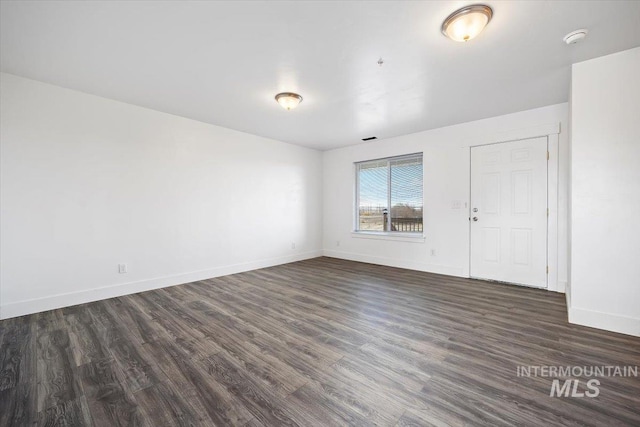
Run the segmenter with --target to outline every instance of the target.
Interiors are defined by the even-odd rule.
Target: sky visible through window
[[[406,160],[391,160],[391,203],[393,207],[399,204],[422,208],[423,167],[421,159],[410,159]],[[359,199],[361,208],[387,208],[388,198],[387,180],[388,166],[387,160],[361,166],[359,173]]]

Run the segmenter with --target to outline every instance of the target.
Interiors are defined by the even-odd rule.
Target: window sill
[[[391,232],[376,232],[356,231],[351,232],[352,237],[359,238],[379,240],[400,241],[414,243],[425,243],[425,238],[424,234],[420,233],[413,233]]]

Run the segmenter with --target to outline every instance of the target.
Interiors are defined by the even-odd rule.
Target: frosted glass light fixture
[[[290,110],[296,108],[303,98],[298,94],[290,92],[285,92],[276,94],[275,99],[278,103],[281,106],[287,110]]]
[[[470,5],[457,10],[447,17],[443,23],[441,29],[443,34],[453,40],[459,42],[465,42],[471,40],[479,34],[491,20],[493,13],[492,9],[488,6],[484,5]]]

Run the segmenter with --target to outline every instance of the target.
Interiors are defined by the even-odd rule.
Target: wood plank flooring
[[[326,258],[319,258],[1,321],[0,326],[0,426],[55,425],[82,426],[296,426],[371,425],[389,426],[510,425],[550,426],[555,425],[640,425],[640,377],[602,377],[599,397],[549,397],[552,378],[517,377],[518,365],[640,366],[640,338],[567,324],[564,294]]]

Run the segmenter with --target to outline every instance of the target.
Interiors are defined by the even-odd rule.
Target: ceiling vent
[[[368,141],[377,139],[377,137],[375,136],[370,136],[372,137],[363,138],[362,141]]]

